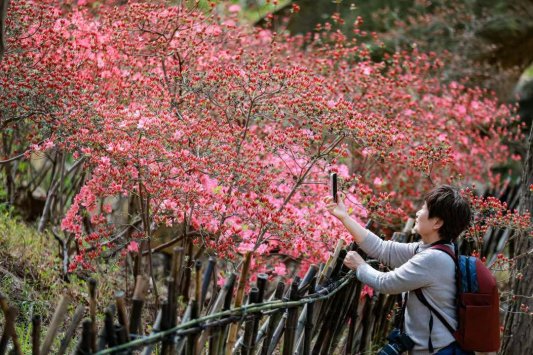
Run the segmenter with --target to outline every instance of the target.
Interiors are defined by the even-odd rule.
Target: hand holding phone
[[[337,174],[335,173],[331,173],[330,176],[330,186],[333,199],[333,200],[336,204],[338,202],[337,193]]]

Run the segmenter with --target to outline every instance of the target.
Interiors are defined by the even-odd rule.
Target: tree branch
[[[23,157],[24,157],[25,153],[22,153],[18,155],[13,157],[6,160],[0,160],[0,165],[8,164],[9,163],[17,160]],[[1,1],[3,0],[0,0]]]
[[[51,207],[51,203],[57,189],[60,185],[60,180],[70,175],[74,171],[84,162],[85,158],[83,157],[72,165],[67,172],[53,183],[48,192],[47,197],[41,218],[38,225],[38,232],[41,233],[43,232],[45,227],[48,220]]]

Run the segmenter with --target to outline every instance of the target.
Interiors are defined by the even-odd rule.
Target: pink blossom
[[[139,250],[139,246],[137,242],[136,241],[132,241],[128,244],[127,249],[127,251],[130,252],[138,252]]]
[[[274,267],[274,273],[280,276],[282,276],[286,274],[286,268],[285,264],[280,263]]]
[[[360,299],[363,300],[367,295],[369,298],[373,297],[374,291],[371,287],[367,285],[363,285],[363,289],[361,290]]]
[[[241,7],[237,4],[233,4],[229,6],[228,11],[231,13],[236,13],[240,11],[241,9]]]

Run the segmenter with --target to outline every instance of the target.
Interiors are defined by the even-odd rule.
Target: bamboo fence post
[[[13,306],[9,307],[10,311],[13,315],[13,321],[11,324],[11,340],[13,343],[13,348],[12,353],[14,353],[17,355],[22,355],[22,348],[20,347],[20,343],[18,337],[16,326],[17,318],[19,314],[19,311],[17,307],[13,305]]]
[[[332,301],[334,308],[330,310],[331,315],[330,322],[326,335],[326,340],[324,344],[325,348],[325,351],[333,351],[340,335],[345,324],[344,320],[348,313],[349,305],[353,296],[352,292],[354,291],[354,284],[353,282],[349,285],[336,296]],[[335,279],[342,275],[348,273],[349,269],[343,265],[344,260],[347,253],[346,249],[340,251],[335,268],[332,274],[332,278]]]
[[[353,350],[354,350],[354,341],[355,333],[357,318],[358,306],[358,302],[355,302],[351,306],[349,312],[349,316],[350,322],[348,331],[347,336],[347,341],[344,354],[347,355],[355,354]],[[357,285],[357,289],[360,290],[359,285]],[[358,301],[358,297],[355,298]],[[357,295],[357,290],[356,293]]]
[[[78,305],[75,311],[71,322],[61,342],[60,347],[57,354],[61,355],[65,353],[73,337],[76,330],[84,316],[85,308],[83,305]]]
[[[41,317],[38,315],[34,315],[32,318],[32,355],[39,355],[40,342],[41,322]]]
[[[303,354],[305,355],[309,355],[311,350],[311,343],[313,335],[313,319],[314,303],[307,303],[307,311],[305,327],[304,333]],[[310,290],[313,291],[316,285],[316,278],[314,277],[310,283]]]
[[[334,319],[337,319],[332,326],[330,330],[329,338],[329,348],[333,351],[338,343],[339,343],[339,339],[343,332],[343,328],[346,324],[346,320],[349,314],[350,306],[354,301],[354,298],[359,296],[355,295],[357,284],[356,286],[357,281],[353,280],[350,285],[347,286],[344,291],[340,291],[344,294],[339,298],[340,307],[337,307],[336,312]],[[349,272],[349,269],[342,265],[341,269],[339,272],[340,274]],[[343,263],[346,252],[340,254],[339,264]]]
[[[351,315],[350,313],[353,304],[357,302],[356,300],[359,296],[357,293],[357,281],[353,280],[349,286],[348,284],[343,300],[341,298],[342,304],[337,317],[338,321],[334,325],[330,342],[330,347],[336,348],[336,347],[340,342],[340,336],[344,333],[343,329]]]
[[[214,314],[222,309],[226,310],[230,308],[231,298],[233,291],[237,275],[235,273],[231,272],[226,278],[223,286],[216,298],[211,309],[210,314]],[[214,333],[210,340],[210,344],[209,348],[211,353],[218,355],[222,349],[224,338],[225,340],[225,334],[226,326],[219,326],[214,329],[210,329],[211,333]],[[200,337],[198,346],[201,351],[205,342],[206,333],[205,333]]]
[[[130,318],[130,324],[129,329],[132,334],[141,334],[141,314],[145,298],[145,293],[149,285],[148,278],[143,274],[137,276],[134,293],[132,301],[132,306]]]
[[[171,275],[167,279],[168,291],[168,295],[167,299],[168,305],[168,310],[167,315],[163,312],[162,318],[165,315],[167,319],[166,322],[169,328],[175,327],[177,323],[178,305],[178,300],[176,296],[176,292],[175,279],[173,279]],[[170,337],[168,337],[168,346],[167,355],[175,355],[175,342],[174,344],[175,336],[173,335]],[[165,319],[161,319],[161,324],[165,323]],[[163,308],[160,309],[163,310]]]
[[[258,303],[263,303],[265,291],[268,279],[268,275],[263,273],[259,273],[257,279],[256,284],[258,289],[258,293],[256,301]],[[253,352],[256,345],[257,340],[257,336],[259,328],[259,324],[262,317],[261,313],[255,317],[253,322],[252,339],[251,348]]]
[[[0,291],[0,308],[4,314],[4,316],[7,312],[9,307],[7,297],[3,294]]]
[[[237,308],[241,306],[244,293],[244,290],[251,261],[251,252],[247,252],[244,259],[244,263],[242,268],[238,286],[237,293],[234,306]],[[232,323],[229,327],[229,331],[228,338],[225,351],[226,355],[231,355],[233,348],[235,344],[239,325],[238,321],[237,323]]]
[[[197,338],[194,333],[187,336],[186,349],[186,354],[189,355],[196,355],[196,349],[197,351],[196,342],[196,338]],[[198,318],[199,314],[198,313],[198,302],[196,299],[192,299],[194,300],[191,300],[191,308],[190,319],[193,320],[197,318]]]
[[[317,274],[319,270],[317,265],[315,264],[311,264],[306,273],[299,284],[298,291],[302,295],[304,291],[305,293],[306,288],[310,287],[310,284]]]
[[[98,350],[102,350],[106,348],[106,343],[110,347],[114,347],[117,343],[114,328],[113,320],[115,308],[112,304],[106,308],[105,312],[104,325],[101,334],[99,338]]]
[[[91,322],[92,327],[91,336],[92,334],[91,345],[92,351],[95,352],[96,350],[96,299],[97,281],[93,278],[88,279],[89,301],[89,311]]]
[[[348,312],[347,316],[350,321],[347,338],[347,342],[346,346],[345,353],[347,355],[354,353],[354,340],[357,321],[361,290],[362,290],[362,284],[359,280],[355,279],[354,284],[355,282],[355,289],[350,302],[350,307],[347,312]],[[348,250],[355,250],[359,247],[355,243],[351,243]],[[366,226],[367,230],[371,225],[371,219]]]
[[[167,299],[170,305],[170,313],[167,317],[170,317],[170,326],[173,327],[177,324],[178,308],[178,298],[180,294],[180,283],[182,275],[182,270],[184,254],[184,247],[175,247],[172,254],[170,276],[167,280],[168,284],[168,295]],[[175,352],[177,347],[173,343],[169,351],[171,354]],[[162,318],[159,324],[163,324],[164,322],[163,318]],[[151,349],[147,348],[144,352],[152,351]],[[168,315],[163,314],[162,317],[165,317]],[[175,340],[175,337],[172,339]]]
[[[129,323],[127,311],[126,306],[125,296],[125,292],[121,291],[117,291],[116,293],[115,291],[115,296],[116,306],[118,318],[119,323],[125,328],[127,336],[128,341],[129,339]]]
[[[314,320],[315,324],[321,324],[317,338],[314,346],[312,352],[314,354],[324,353],[329,351],[329,347],[331,343],[333,335],[333,329],[341,310],[339,306],[346,294],[346,289],[341,291],[331,299],[324,303],[318,306],[319,310]],[[335,252],[331,258],[331,262],[328,268],[332,270],[326,273],[327,276],[322,278],[323,285],[327,285],[330,279],[337,277],[341,270],[344,258],[346,255],[346,250],[337,248],[343,244],[338,243]]]
[[[233,351],[234,353],[238,351],[239,346],[243,347],[242,348],[241,353],[243,355],[247,355],[251,354],[253,350],[252,346],[254,319],[252,318],[245,321],[245,328],[243,341],[241,345],[238,341]],[[257,303],[258,293],[259,295],[259,290],[257,287],[253,287],[250,291],[248,299],[248,304],[252,304]]]
[[[258,304],[263,303],[265,290],[268,279],[268,274],[261,273],[257,275],[256,287],[250,290],[257,289],[257,295],[253,295],[255,300],[256,301],[248,303],[256,303]],[[259,327],[260,320],[262,316],[261,312],[250,319],[252,325],[251,332],[251,338],[249,338],[250,343],[248,347],[253,352],[256,345],[260,338],[258,337]],[[247,344],[244,341],[245,337],[241,336],[237,342],[234,348],[234,352],[238,350],[243,344]],[[264,325],[261,329],[261,333],[265,334],[267,322],[266,321]],[[252,294],[250,292],[250,297]]]
[[[267,354],[270,355],[274,352],[275,349],[283,334],[283,332],[285,328],[288,315],[285,311],[282,315],[281,319],[275,330],[270,343],[268,346],[268,350]]]
[[[253,348],[257,345],[265,335],[268,327],[268,320],[264,322],[260,329],[259,326],[260,320],[262,316],[262,312],[254,316],[254,326],[252,332],[253,336],[252,338]],[[256,286],[259,291],[257,298],[257,303],[263,303],[264,299],[264,295],[268,279],[268,275],[263,273],[259,273],[257,279]],[[243,341],[243,336],[237,342],[236,348],[239,348]],[[273,294],[271,300],[274,296]]]
[[[195,299],[198,303],[198,314],[201,310],[201,306],[200,304],[201,296],[201,278],[202,276],[201,271],[202,263],[200,260],[196,260],[195,265]]]
[[[261,327],[257,333],[255,337],[255,346],[257,346],[261,341],[266,334],[268,327],[269,321],[268,323],[268,320],[264,322],[263,323]]]
[[[391,323],[391,319],[387,319],[387,317],[380,317],[378,325],[375,334],[379,340],[385,338],[388,333],[389,324]],[[396,301],[394,296],[390,295],[386,295],[386,299],[384,303],[383,310],[384,314],[391,314],[394,309],[394,305]]]
[[[335,333],[338,328],[336,326],[343,326],[341,317],[341,313],[343,313],[345,305],[345,302],[343,302],[348,296],[347,290],[343,290],[338,293],[336,298],[334,298],[329,311],[330,315],[329,321],[327,325],[327,330],[325,340],[323,346],[323,352],[329,353],[329,352],[334,350],[333,345],[334,347]]]
[[[330,277],[333,280],[337,278],[342,270],[345,270],[343,263],[344,260],[347,254],[347,250],[343,249],[338,253],[338,254],[333,265],[332,270]]]
[[[9,307],[8,302],[6,296],[4,296],[0,291],[0,308],[2,311],[6,320],[5,322],[6,322],[2,336],[0,340],[0,355],[4,355],[7,348],[7,346],[9,339],[9,334],[7,324],[8,319],[9,315]]]
[[[331,267],[336,265],[337,259],[342,249],[344,244],[344,240],[340,239],[337,243],[335,249],[333,253],[328,260],[325,266],[324,267],[323,271],[319,278],[319,284],[323,283],[324,282],[331,276],[331,272],[333,271],[333,267]]]
[[[181,324],[182,322],[182,324],[189,321],[191,318],[193,304],[192,300],[190,300],[182,318]],[[183,350],[184,344],[185,346],[186,337],[184,336],[178,336],[176,341],[177,341],[176,349],[178,354],[181,354]]]
[[[308,309],[309,304],[305,304],[302,308],[302,310],[298,319],[298,323],[297,323],[295,339],[296,339],[296,345],[293,354],[297,355],[301,353],[303,347],[305,327],[307,323]]]
[[[220,332],[220,327],[209,327],[206,331],[202,332],[198,339],[197,348],[200,353],[203,349],[208,336],[209,336],[209,354],[213,353],[215,347],[216,348],[218,342],[217,338]],[[225,280],[225,284],[218,294],[216,300],[214,300],[208,314],[211,315],[217,313],[222,307],[229,288],[232,287],[229,283],[233,284],[236,277],[236,273],[231,273]],[[207,321],[206,325],[208,325],[212,322]]]
[[[359,346],[359,351],[364,352],[367,348],[370,341],[370,326],[369,321],[365,323],[361,323],[363,324],[361,340]],[[366,297],[365,304],[363,309],[362,320],[369,320],[369,316],[370,316],[372,312],[373,304],[375,301],[375,297]]]
[[[295,335],[297,323],[298,315],[298,307],[292,307],[288,309],[287,314],[288,314],[285,329],[284,341],[283,346],[283,355],[292,355],[293,350],[295,341]],[[298,300],[298,285],[300,280],[297,276],[292,282],[289,297],[289,301],[294,301]]]
[[[17,336],[15,324],[18,313],[18,309],[14,306],[8,306],[4,312],[5,318],[5,322],[4,331],[0,340],[0,354],[5,354],[10,337],[13,342],[13,352],[17,355],[22,355],[20,344]]]
[[[328,330],[331,325],[332,312],[331,311],[331,305],[333,302],[329,301],[321,310],[324,314],[320,329],[311,354],[317,355],[321,353],[321,350],[326,342]]]
[[[201,308],[202,307],[200,302],[201,298],[201,284],[202,280],[201,279],[202,275],[201,273],[202,263],[200,260],[196,260],[195,265],[195,296],[193,302],[193,308],[191,314],[191,319],[195,319],[200,316]],[[195,333],[189,335],[187,342],[190,346],[191,355],[195,355],[199,354],[197,343],[197,341],[199,338],[199,334]]]
[[[298,355],[303,351],[307,351],[309,354],[309,349],[313,335],[310,331],[312,332],[313,318],[313,310],[314,302],[309,302],[304,305],[298,319],[298,324],[296,328],[296,347],[294,351],[294,355]],[[316,283],[316,277],[311,278],[313,279],[306,281],[307,285],[303,287],[307,289],[308,296],[314,292]],[[308,348],[301,350],[306,346],[305,342],[307,338],[310,342],[307,344]],[[302,288],[302,281],[298,290],[298,292],[301,292]]]
[[[309,313],[308,309],[309,307],[314,308],[313,301],[304,305],[300,314],[297,325],[295,338],[297,341],[296,348],[294,352],[295,355],[300,354],[305,341],[304,332],[309,323],[312,325],[313,320],[308,321],[308,316],[313,313],[313,308]],[[318,267],[315,265],[311,265],[306,274],[300,283],[298,290],[298,293],[301,294],[307,290],[308,295],[314,293],[316,284],[316,274],[318,271]]]
[[[117,341],[117,345],[125,344],[127,341],[125,329],[123,326],[119,324],[115,324],[114,327],[114,331]]]
[[[385,301],[386,295],[383,293],[379,293],[377,300],[373,309],[372,316],[373,314],[372,321],[372,339],[377,339],[376,334],[377,336],[379,325],[380,327],[380,321],[382,319],[377,317],[381,314],[383,314],[383,318],[387,318],[384,316],[388,313],[384,313],[385,309]]]
[[[162,310],[160,309],[157,314],[156,319],[153,325],[151,334],[155,334],[161,330],[161,322],[163,317],[162,314]],[[144,349],[142,353],[142,355],[151,355],[151,354],[153,350],[153,344],[148,344]]]
[[[76,351],[76,355],[85,355],[90,354],[92,353],[91,349],[92,335],[92,324],[91,320],[88,318],[82,321],[82,335]]]
[[[229,325],[225,323],[222,327],[220,334],[218,348],[218,354],[223,354],[224,352],[225,347],[227,343],[227,339],[229,331]],[[224,302],[222,310],[225,311],[230,310],[233,297],[234,289],[236,285],[235,282],[231,283],[231,287],[228,291],[224,300]],[[236,281],[236,277],[235,279],[234,281]]]
[[[277,311],[271,315],[268,321],[268,326],[266,335],[262,346],[261,355],[268,355],[270,343],[276,329],[277,324],[280,320],[283,311]],[[285,286],[283,282],[279,281],[277,285],[276,290],[274,295],[274,299],[281,299],[283,296]]]
[[[216,259],[213,257],[209,257],[208,262],[208,264],[204,272],[202,283],[200,301],[199,299],[200,311],[203,308],[209,286],[210,281],[212,277],[214,269],[216,263]]]
[[[52,344],[60,324],[63,320],[67,312],[68,306],[70,300],[67,295],[63,294],[61,297],[48,329],[45,339],[40,350],[40,355],[48,355]]]
[[[10,314],[9,310],[8,310],[4,312],[5,322],[5,326],[0,339],[0,355],[4,355],[6,352],[8,343],[11,336],[10,331],[10,327],[9,322],[12,322],[11,318],[12,318],[11,314]]]
[[[166,330],[170,328],[170,319],[169,315],[170,311],[170,305],[168,301],[169,300],[164,300],[161,304],[161,313],[163,313],[163,315],[161,321],[161,329],[162,331]],[[162,355],[166,355],[169,353],[171,345],[170,339],[171,338],[167,337],[161,342],[161,353]]]
[[[106,326],[105,321],[105,317],[104,319],[104,324],[102,328],[100,330],[97,337],[97,351],[100,351],[105,349],[107,342]]]
[[[324,287],[329,283],[331,274],[337,261],[339,255],[340,255],[344,242],[343,240],[339,240],[333,253],[330,257],[326,263],[322,268],[317,279],[317,283],[320,287]],[[327,310],[331,300],[326,301],[318,302],[316,303],[314,309],[314,315],[313,324],[320,324],[322,319],[326,313],[325,309]]]
[[[167,285],[167,291],[168,313],[163,315],[168,319],[168,327],[170,328],[176,325],[177,319],[177,311],[178,303],[175,297],[175,280],[170,276],[166,277]]]

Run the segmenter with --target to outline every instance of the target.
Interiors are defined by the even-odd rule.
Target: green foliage
[[[526,70],[523,75],[524,75],[525,78],[533,78],[533,65],[530,65]]]
[[[34,229],[24,224],[18,218],[13,216],[11,208],[0,209],[0,292],[8,298],[9,303],[15,305],[19,311],[16,327],[23,354],[31,354],[31,320],[34,315],[42,316],[42,337],[47,328],[59,299],[59,295],[66,292],[72,300],[70,304],[67,319],[61,327],[53,345],[52,349],[57,349],[62,338],[62,333],[70,322],[69,318],[78,304],[85,304],[88,298],[88,294],[86,281],[87,275],[69,275],[69,282],[65,282],[61,269],[62,261],[58,254],[58,243],[48,234],[40,234]],[[94,275],[98,283],[98,300],[102,303],[98,308],[98,312],[102,311],[106,302],[113,298],[114,292],[124,285],[116,285],[123,280],[119,277],[120,267],[115,263],[97,265],[101,272]],[[98,314],[98,318],[102,318],[103,314]],[[74,341],[69,347],[75,347]]]

